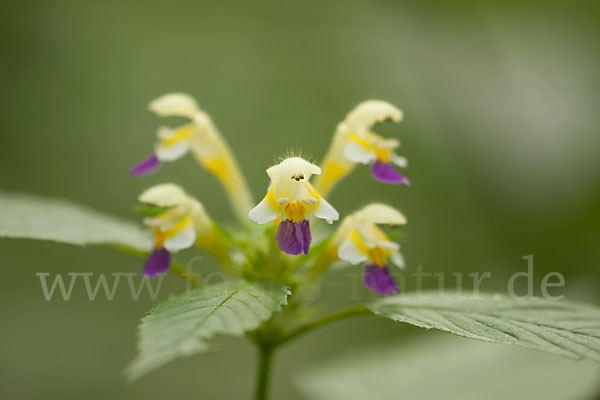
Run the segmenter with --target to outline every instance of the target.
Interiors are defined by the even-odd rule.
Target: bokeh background
[[[331,1],[135,1],[20,0],[0,3],[0,114],[0,189],[69,199],[121,217],[136,219],[131,209],[139,192],[152,184],[174,180],[202,201],[214,218],[226,224],[234,220],[219,184],[189,158],[164,166],[158,174],[138,181],[127,174],[130,166],[150,152],[160,120],[146,110],[147,102],[166,92],[183,91],[193,95],[212,116],[236,154],[257,199],[268,184],[264,169],[291,148],[313,159],[322,158],[337,123],[359,100],[383,98],[405,110],[405,122],[380,128],[378,132],[402,140],[401,153],[409,158],[412,188],[387,186],[372,181],[365,167],[340,184],[330,200],[343,215],[374,199],[388,202],[402,209],[409,219],[404,246],[408,290],[415,287],[409,275],[420,264],[425,272],[493,272],[484,289],[504,292],[509,275],[527,268],[523,256],[534,254],[536,289],[547,272],[559,271],[565,275],[566,287],[557,291],[569,299],[597,303],[600,284],[600,116],[600,6],[594,1]],[[251,344],[243,340],[219,339],[220,351],[174,363],[133,384],[126,384],[121,373],[133,357],[137,321],[154,303],[146,296],[133,302],[124,285],[113,300],[89,301],[83,287],[77,286],[70,301],[44,299],[36,272],[126,272],[139,270],[141,260],[99,248],[80,248],[40,242],[5,240],[0,241],[0,314],[0,398],[10,399],[58,398],[65,399],[154,399],[179,397],[247,399],[253,386],[255,354]],[[414,343],[416,337],[435,337],[434,333],[371,318],[343,322],[314,333],[285,348],[276,360],[272,398],[306,399],[298,387],[298,377],[320,363],[366,345]],[[352,268],[330,272],[322,297],[333,305],[354,296]],[[183,287],[173,278],[165,280],[160,298]],[[196,269],[215,270],[209,258]],[[402,375],[396,381],[401,394]]]

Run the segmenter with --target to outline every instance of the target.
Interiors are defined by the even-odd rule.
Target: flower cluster
[[[191,152],[199,164],[220,180],[246,235],[229,235],[208,216],[202,204],[176,185],[168,183],[151,187],[140,195],[139,200],[149,210],[144,222],[154,236],[154,246],[143,269],[144,276],[153,277],[164,273],[170,266],[172,253],[195,245],[210,253],[228,270],[240,275],[249,274],[269,276],[289,284],[302,280],[302,271],[307,269],[320,275],[337,259],[353,264],[365,263],[364,284],[372,291],[383,296],[399,292],[387,266],[389,262],[403,268],[404,264],[399,245],[389,239],[381,227],[403,225],[407,220],[400,212],[388,205],[373,203],[345,217],[334,232],[315,251],[310,251],[312,239],[311,224],[324,219],[329,225],[339,220],[339,212],[325,199],[339,181],[350,173],[357,164],[369,164],[373,178],[384,183],[409,185],[411,181],[396,170],[407,166],[407,160],[394,152],[399,146],[399,140],[385,138],[371,131],[374,125],[385,121],[400,122],[403,116],[401,111],[385,101],[372,100],[361,103],[337,126],[332,143],[320,167],[300,157],[288,157],[266,170],[270,182],[264,198],[255,206],[242,173],[228,146],[210,118],[189,95],[176,93],[163,96],[150,103],[149,109],[161,117],[182,117],[188,119],[188,123],[174,128],[160,127],[157,133],[157,142],[151,155],[133,167],[130,172],[136,177],[156,172],[162,163],[176,160]],[[248,220],[266,226],[261,230],[248,225]],[[273,256],[271,242],[282,252]],[[242,257],[230,257],[232,248]],[[310,181],[315,175],[314,186]]]

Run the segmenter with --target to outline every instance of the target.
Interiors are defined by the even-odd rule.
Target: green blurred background
[[[402,209],[409,218],[403,246],[409,274],[422,264],[424,272],[493,272],[484,289],[505,292],[508,276],[526,268],[522,256],[534,254],[536,288],[546,272],[561,271],[567,280],[563,293],[570,299],[597,303],[600,280],[600,119],[597,108],[600,103],[600,7],[597,2],[504,1],[500,2],[344,1],[265,2],[181,1],[2,1],[0,4],[2,143],[0,147],[0,189],[64,198],[133,220],[132,206],[141,190],[155,183],[174,180],[202,201],[215,220],[233,222],[233,216],[215,179],[196,165],[191,157],[163,167],[159,173],[139,181],[128,176],[128,168],[151,151],[160,120],[146,110],[147,102],[166,92],[183,91],[195,96],[229,140],[257,199],[268,185],[264,169],[290,148],[314,159],[322,158],[337,123],[357,102],[371,98],[387,99],[405,111],[405,122],[379,128],[379,132],[402,140],[401,153],[409,158],[412,188],[388,186],[372,181],[365,167],[340,184],[330,200],[343,215],[372,200],[386,201]],[[76,287],[71,301],[45,301],[35,272],[138,272],[141,261],[97,247],[86,249],[40,242],[0,240],[0,313],[0,398],[123,399],[158,399],[179,396],[227,399],[247,398],[253,384],[255,351],[246,340],[218,340],[221,351],[176,362],[133,384],[126,384],[121,373],[133,356],[137,320],[153,305],[148,296],[133,302],[127,290],[119,290],[115,299],[90,302],[82,286]],[[344,322],[307,336],[282,351],[275,364],[274,398],[304,399],[294,384],[298,373],[344,352],[374,342],[401,342],[424,331],[386,321],[363,319]],[[361,271],[350,269],[331,272],[322,298],[336,305],[353,296],[352,278]],[[165,281],[161,298],[184,287],[173,277]],[[198,270],[216,268],[209,259]],[[408,290],[415,286],[407,274]]]

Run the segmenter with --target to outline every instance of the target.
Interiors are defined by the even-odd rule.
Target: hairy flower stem
[[[268,400],[268,393],[272,359],[274,348],[267,346],[263,345],[259,345],[259,355],[257,376],[256,381],[255,400]]]

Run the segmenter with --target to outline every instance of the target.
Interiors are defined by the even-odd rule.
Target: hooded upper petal
[[[368,100],[358,104],[347,116],[344,122],[346,125],[349,132],[360,134],[368,131],[377,123],[381,123],[386,121],[399,122],[403,119],[403,112],[399,109],[390,103],[382,100]]]
[[[169,93],[171,94],[166,94],[150,102],[148,108],[153,112],[160,116],[167,117],[175,116],[180,117],[185,117],[193,119],[195,114],[198,110],[198,106],[195,100],[189,95],[182,93]]]
[[[139,201],[145,203],[167,208],[169,209],[156,217],[148,218],[144,221],[149,227],[154,227],[163,232],[171,232],[170,236],[163,238],[166,246],[172,246],[178,249],[189,247],[194,243],[195,235],[205,234],[213,229],[213,224],[211,219],[206,212],[203,205],[195,199],[185,193],[183,189],[177,185],[169,183],[154,186],[143,192],[139,197]],[[187,216],[186,224],[179,225]],[[192,232],[194,236],[192,239]]]
[[[382,203],[371,203],[358,212],[360,216],[370,222],[378,224],[403,225],[407,223],[406,217],[401,212],[390,206]]]
[[[291,179],[296,179],[294,178],[303,175],[302,180],[308,181],[313,174],[317,175],[321,174],[321,169],[317,166],[307,161],[300,157],[291,157],[285,159],[279,163],[267,169],[267,173],[271,180],[276,180],[282,176],[288,177]]]
[[[156,205],[162,207],[172,207],[189,202],[188,201],[188,196],[180,186],[170,183],[165,183],[154,186],[144,191],[138,198],[139,202]]]

